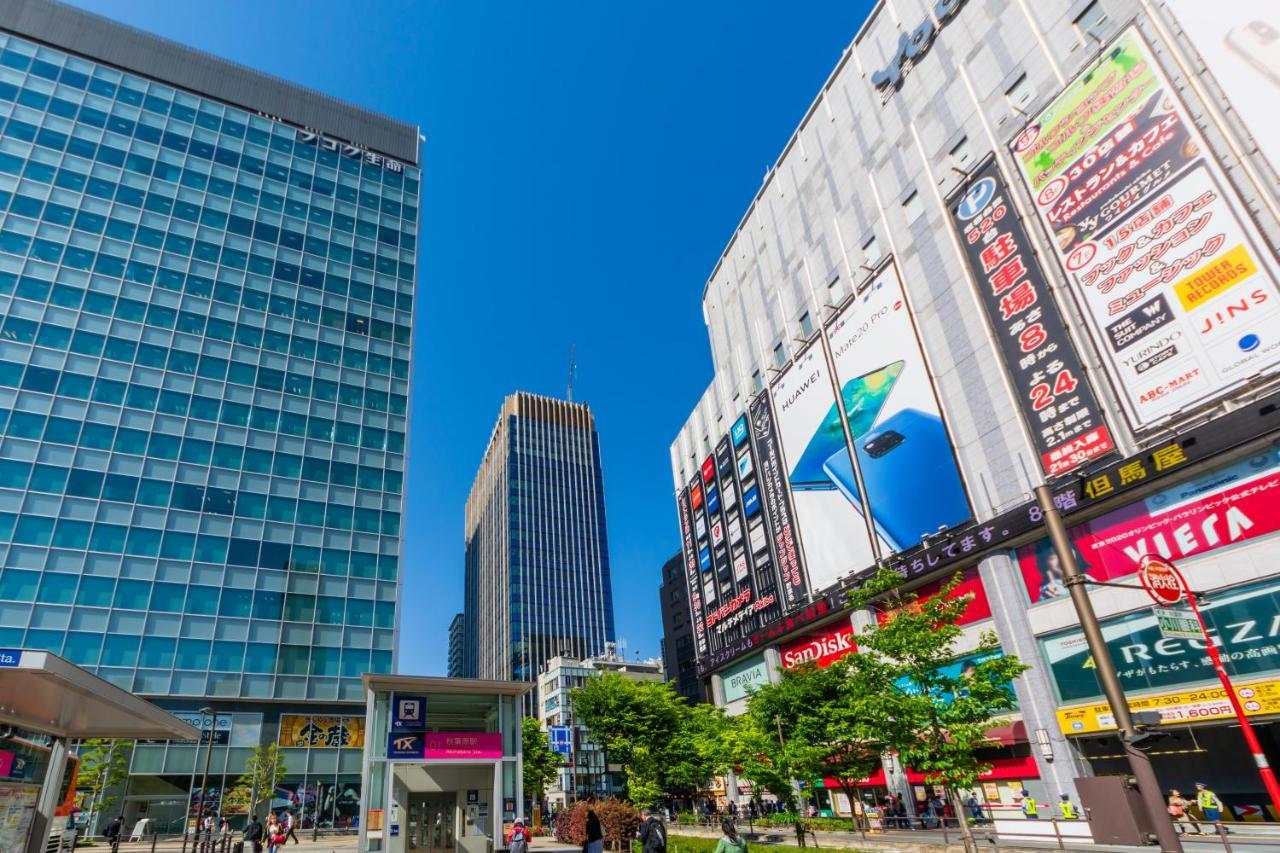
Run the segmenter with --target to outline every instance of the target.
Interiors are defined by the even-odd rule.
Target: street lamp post
[[[1167,853],[1182,853],[1183,848],[1172,823],[1169,819],[1159,785],[1148,755],[1135,746],[1141,732],[1136,727],[1114,664],[1086,588],[1089,579],[1081,573],[1074,557],[1074,551],[1064,523],[1053,500],[1053,494],[1047,483],[1035,487],[1035,493],[1047,526],[1055,553],[1060,563],[1065,585],[1069,592],[1095,666],[1095,672],[1116,722],[1121,742],[1139,793],[1161,849]]]
[[[203,828],[206,813],[208,798],[208,779],[213,745],[216,732],[218,713],[210,707],[205,707],[200,710],[203,725],[203,717],[207,716],[211,717],[208,738],[208,743],[202,777],[200,805],[196,829],[196,843],[199,844],[200,834]],[[206,838],[206,846],[211,838],[210,832],[210,838]]]

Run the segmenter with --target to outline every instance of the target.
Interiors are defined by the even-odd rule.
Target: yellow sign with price
[[[1162,725],[1183,725],[1234,719],[1234,713],[1225,691],[1221,686],[1215,686],[1131,699],[1128,704],[1131,711],[1159,711]],[[1116,726],[1110,707],[1106,703],[1060,708],[1056,714],[1063,734],[1076,735],[1114,730]],[[1280,713],[1280,680],[1266,680],[1234,685],[1235,692],[1249,717]]]

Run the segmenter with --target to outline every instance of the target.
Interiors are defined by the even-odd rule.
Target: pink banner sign
[[[502,753],[501,734],[496,732],[428,732],[425,737],[425,759],[501,759]]]
[[[1165,490],[1070,529],[1079,568],[1096,581],[1110,581],[1135,575],[1144,555],[1158,556],[1175,562],[1280,531],[1280,456],[1272,449]],[[1032,603],[1067,595],[1059,562],[1048,540],[1018,550],[1019,565]]]
[[[0,750],[0,776],[10,776],[14,762],[14,753],[7,750]]]

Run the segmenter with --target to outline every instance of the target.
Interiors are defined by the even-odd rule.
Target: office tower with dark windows
[[[464,614],[458,612],[451,621],[448,630],[448,643],[447,676],[451,678],[460,678],[469,677],[465,652]]]
[[[360,674],[392,671],[397,643],[402,511],[420,183],[417,128],[49,0],[10,0],[0,7],[0,621],[0,646],[50,650],[211,730],[210,799],[242,773],[251,746],[280,743],[288,771],[276,793],[299,807],[304,825],[349,825],[358,813],[365,696]],[[182,831],[198,746],[141,742],[130,750],[130,775],[119,792],[127,827],[144,812],[158,832]]]
[[[683,555],[678,553],[663,565],[659,596],[663,623],[662,656],[666,680],[672,683],[676,693],[693,702],[703,701],[705,695],[698,677],[694,631],[691,615],[688,586]]]
[[[465,634],[473,676],[534,682],[540,669],[554,656],[562,655],[579,659],[601,654],[615,638],[599,442],[593,415],[586,405],[518,392],[506,398],[467,501],[465,522],[466,552]]]

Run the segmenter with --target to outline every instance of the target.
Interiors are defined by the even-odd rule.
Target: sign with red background
[[[948,598],[955,599],[968,594],[973,594],[973,599],[965,612],[955,624],[960,625],[967,625],[991,618],[992,614],[991,607],[976,566],[962,572],[962,580],[952,591]],[[938,594],[943,586],[954,576],[950,575],[927,584],[915,590],[918,602],[922,603]],[[879,613],[879,620],[882,624],[892,615],[893,611]]]
[[[819,668],[826,668],[839,659],[856,650],[852,625],[847,617],[838,622],[808,634],[783,646],[781,650],[782,667],[789,670],[804,663],[816,663]]]
[[[1069,529],[1081,570],[1098,582],[1136,575],[1142,555],[1154,554],[1173,562],[1280,531],[1280,454],[1273,449],[1229,465]],[[1018,550],[1019,565],[1032,603],[1050,600],[1066,595],[1056,555],[1047,540]]]

